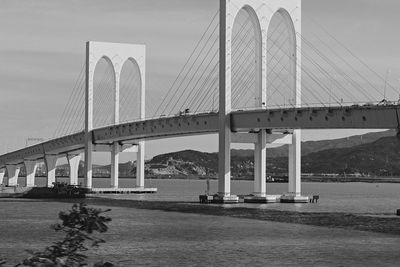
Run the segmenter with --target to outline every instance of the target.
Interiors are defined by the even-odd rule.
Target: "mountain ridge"
[[[400,145],[393,129],[388,131],[371,133],[332,140],[310,141],[302,142],[302,172],[312,174],[333,174],[338,175],[349,174],[372,175],[384,176],[391,175],[400,175]],[[216,177],[218,170],[218,152],[201,152],[193,150],[182,150],[158,155],[147,161],[145,168],[146,176],[160,177],[165,176],[171,177],[184,176],[207,176]],[[250,149],[231,149],[231,173],[234,178],[244,178],[253,177],[254,169],[254,151]],[[267,171],[269,175],[287,176],[287,145],[275,148],[268,148],[267,153]],[[120,177],[131,177],[136,175],[136,162],[119,163]],[[110,176],[110,165],[103,166],[95,165],[93,171],[94,177]],[[68,172],[68,165],[56,167],[64,170],[64,174]],[[84,175],[82,165],[79,171],[80,175]]]

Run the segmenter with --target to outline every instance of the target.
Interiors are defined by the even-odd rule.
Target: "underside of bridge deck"
[[[241,131],[245,131],[257,129],[399,129],[400,124],[399,109],[399,105],[393,105],[389,106],[361,106],[339,107],[303,108],[277,109],[270,109],[246,111],[236,111],[231,114],[231,128],[233,132]]]
[[[53,155],[62,154],[66,154],[70,152],[82,149],[84,146],[84,133],[82,132],[50,140],[43,143],[38,144],[28,147],[0,156],[0,167],[9,164],[22,164],[26,160],[33,160],[42,159],[47,154]]]

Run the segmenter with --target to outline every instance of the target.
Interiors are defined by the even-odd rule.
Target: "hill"
[[[351,173],[372,174],[380,176],[395,175],[400,175],[400,140],[396,137],[383,137],[374,142],[347,148],[331,149],[321,151],[310,154],[302,158],[302,168],[303,172],[314,173]]]
[[[400,143],[398,139],[395,135],[395,131],[390,130],[384,132],[372,133],[333,140],[303,142],[302,147],[303,152],[302,163],[302,173],[327,174],[358,174],[383,176],[392,175],[400,175]],[[187,174],[196,175],[196,169],[206,170],[201,173],[197,172],[198,175],[206,175],[213,176],[217,175],[218,166],[217,163],[218,157],[217,153],[206,153],[189,150],[181,151],[157,156],[147,163],[149,166],[156,165],[160,171],[167,165],[171,168],[175,165],[182,174]],[[253,150],[232,150],[231,157],[231,169],[233,177],[252,177],[254,169],[254,154]],[[268,149],[267,158],[267,172],[272,175],[283,175],[287,174],[287,147],[280,147],[278,148]]]
[[[364,174],[384,176],[392,174],[400,176],[400,143],[395,135],[395,131],[387,131],[383,132],[373,133],[332,140],[302,142],[302,173],[327,174]],[[199,176],[216,176],[218,171],[218,154],[202,152],[191,150],[185,150],[176,152],[158,155],[146,162],[145,172],[147,176],[172,176],[176,177]],[[252,178],[254,170],[254,150],[231,150],[231,171],[233,177]],[[267,171],[269,175],[287,175],[287,146],[268,149],[267,156]],[[136,162],[127,162],[119,164],[119,171],[120,177],[131,177],[136,175]],[[94,165],[93,177],[108,177],[110,173],[110,165],[104,166]],[[69,173],[68,165],[57,167],[58,175],[66,177]],[[81,161],[79,173],[83,176],[83,165]]]
[[[332,149],[345,148],[371,143],[383,137],[393,136],[397,135],[395,130],[390,130],[386,131],[369,133],[361,135],[357,135],[344,138],[330,140],[310,141],[302,142],[302,155],[304,156],[314,152],[316,152],[328,149]],[[272,148],[268,150],[269,157],[287,157],[287,146],[282,146],[280,147]]]

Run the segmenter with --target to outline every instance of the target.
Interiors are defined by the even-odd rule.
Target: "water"
[[[226,217],[138,209],[126,207],[112,207],[110,229],[103,237],[107,242],[89,253],[91,260],[109,260],[120,266],[299,266],[399,266],[400,258],[400,238],[394,235],[330,228]],[[56,201],[16,200],[0,200],[0,258],[4,257],[14,264],[27,255],[24,251],[28,249],[39,250],[59,238],[48,226],[57,222],[57,211],[68,209],[71,204]],[[246,204],[238,204],[251,208],[279,209],[305,211],[345,212],[383,215],[392,214],[395,209],[400,207],[400,184],[326,183],[302,183],[304,193],[318,193],[321,197],[318,204],[266,204],[262,205]],[[146,187],[158,187],[158,194],[140,195],[119,195],[106,197],[150,200],[167,200],[198,201],[198,195],[205,191],[205,181],[195,180],[146,180]],[[232,181],[232,193],[241,194],[252,192],[252,181]],[[288,184],[267,184],[268,194],[277,194],[285,192]],[[103,187],[109,184],[109,179],[94,179],[94,186]],[[121,179],[120,184],[126,187],[133,186],[134,179]],[[211,191],[215,192],[217,188],[217,181],[211,181]]]
[[[321,197],[317,204],[265,204],[261,205],[249,204],[238,204],[246,207],[287,210],[306,212],[310,211],[315,212],[342,212],[362,214],[383,215],[391,215],[395,213],[396,209],[400,209],[400,184],[388,183],[302,183],[302,193],[305,195],[317,194]],[[125,195],[109,196],[115,198],[122,198],[144,200],[192,201],[198,201],[198,195],[204,193],[206,188],[206,180],[158,179],[146,179],[145,186],[158,188],[158,194],[138,195]],[[253,192],[253,181],[232,181],[232,186],[231,190],[233,194],[245,195]],[[267,183],[267,193],[273,195],[287,192],[287,184],[275,183]],[[110,187],[110,179],[102,178],[94,178],[93,183],[94,187]],[[131,178],[123,178],[119,180],[120,187],[135,187],[135,179]],[[217,192],[217,180],[210,180],[210,192]],[[45,178],[37,178],[37,185],[45,185]],[[67,182],[67,178],[58,180]],[[83,178],[79,181],[83,184]]]
[[[101,236],[107,241],[99,249],[89,250],[90,261],[99,260],[108,260],[120,266],[398,266],[399,258],[400,237],[384,234],[310,226],[217,216],[146,210],[124,207],[113,207],[109,215],[113,220],[109,226],[109,231]],[[68,203],[50,201],[46,202],[31,200],[1,200],[0,208],[0,258],[6,258],[11,263],[15,263],[28,256],[25,249],[40,250],[61,237],[48,228],[50,224],[57,222],[57,212],[71,207]]]

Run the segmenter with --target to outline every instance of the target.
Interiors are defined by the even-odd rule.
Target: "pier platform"
[[[224,196],[216,195],[218,194],[214,195],[213,194],[213,198],[211,202],[211,203],[226,204],[234,204],[239,203],[239,197],[235,195]]]
[[[157,188],[141,188],[137,187],[139,188],[91,188],[88,194],[146,194],[157,193]]]
[[[280,201],[281,195],[270,195],[260,196],[254,195],[250,195],[248,196],[244,196],[244,203],[276,203]]]
[[[285,195],[285,194],[281,196],[280,201],[282,203],[308,203],[309,201],[309,197],[307,196],[300,196],[289,194]]]

